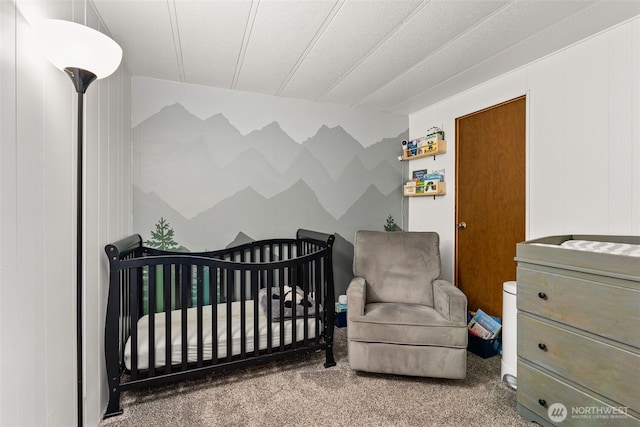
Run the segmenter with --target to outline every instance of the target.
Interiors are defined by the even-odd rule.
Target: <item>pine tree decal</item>
[[[384,230],[388,232],[391,231],[400,231],[401,229],[396,223],[394,217],[391,215],[389,215],[386,220],[386,222],[384,226]]]
[[[174,230],[170,227],[168,223],[162,216],[159,221],[156,225],[156,230],[151,232],[152,239],[145,241],[145,243],[152,247],[157,248],[161,250],[174,250],[178,248],[178,244],[173,240],[174,234]]]

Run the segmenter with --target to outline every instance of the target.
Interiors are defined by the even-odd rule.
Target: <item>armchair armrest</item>
[[[354,277],[351,281],[347,289],[347,302],[348,308],[347,313],[347,317],[353,316],[360,316],[364,315],[364,309],[366,302],[366,280],[362,277]]]
[[[433,282],[434,298],[434,308],[447,319],[453,322],[466,325],[467,321],[467,299],[463,292],[448,281],[440,279],[438,279]]]

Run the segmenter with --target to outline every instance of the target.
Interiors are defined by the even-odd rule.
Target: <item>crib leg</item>
[[[333,335],[334,331],[333,322],[333,316],[329,316],[332,317],[331,322],[327,322],[328,324],[325,330],[326,336],[325,340],[327,344],[326,351],[326,360],[324,364],[325,368],[336,366],[336,363],[334,358],[333,349]]]
[[[120,406],[120,391],[116,388],[110,388],[109,399],[107,409],[103,418],[105,419],[110,417],[117,416],[123,414],[123,410]]]
[[[327,346],[326,351],[326,360],[324,364],[324,368],[329,368],[337,365],[336,364],[334,357],[333,350],[333,343],[329,343]]]

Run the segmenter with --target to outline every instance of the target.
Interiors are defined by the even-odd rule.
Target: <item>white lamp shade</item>
[[[117,70],[122,58],[122,50],[116,42],[102,33],[86,26],[68,21],[51,19],[42,21],[36,29],[40,38],[44,52],[50,62],[62,71],[68,67],[83,69],[96,75],[98,79],[105,78]]]

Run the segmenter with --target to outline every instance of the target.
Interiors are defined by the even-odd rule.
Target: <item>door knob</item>
[[[460,223],[456,223],[458,224],[456,225],[458,229],[466,229],[467,225],[465,222],[458,222]]]

